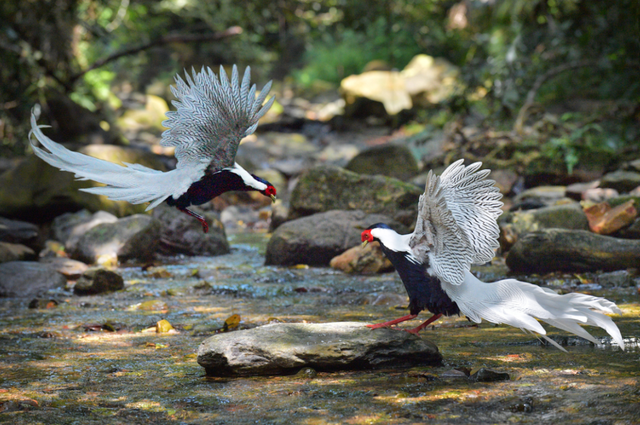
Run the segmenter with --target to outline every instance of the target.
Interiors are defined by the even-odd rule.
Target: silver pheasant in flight
[[[496,324],[507,324],[539,335],[558,348],[565,351],[561,346],[547,336],[538,319],[598,344],[597,340],[580,325],[591,325],[603,328],[623,350],[624,344],[620,331],[611,318],[595,310],[611,313],[621,313],[620,309],[612,302],[603,298],[579,293],[558,294],[549,289],[514,279],[506,279],[491,283],[482,282],[470,272],[470,264],[482,264],[491,260],[498,245],[499,230],[496,219],[502,212],[501,194],[493,181],[486,178],[490,170],[480,170],[480,162],[465,167],[461,159],[452,164],[438,177],[430,172],[427,179],[425,193],[420,196],[417,222],[413,234],[400,235],[383,223],[374,224],[361,233],[363,244],[376,240],[380,242],[382,250],[397,270],[409,295],[409,315],[388,322],[368,326],[374,329],[391,326],[414,318],[424,309],[434,313],[432,317],[409,332],[416,334],[430,323],[445,315],[464,314],[471,322],[480,323],[483,319]]]
[[[176,85],[170,88],[176,99],[171,103],[176,107],[176,111],[167,112],[167,118],[162,124],[169,129],[163,132],[160,144],[167,147],[175,146],[175,155],[178,161],[175,170],[163,172],[135,164],[125,163],[121,165],[95,158],[69,150],[44,135],[37,123],[40,108],[34,108],[31,118],[32,129],[29,137],[34,153],[49,164],[62,170],[74,173],[79,180],[93,180],[107,186],[79,189],[93,194],[104,195],[113,200],[123,200],[135,204],[149,202],[148,211],[164,201],[200,221],[204,232],[208,232],[208,226],[204,217],[188,209],[189,205],[200,205],[228,191],[257,191],[275,201],[276,189],[267,181],[248,172],[234,161],[241,139],[253,133],[257,128],[259,119],[264,116],[274,102],[273,96],[264,104],[271,86],[271,81],[265,85],[257,97],[256,86],[250,84],[250,69],[248,66],[241,81],[234,64],[230,80],[221,66],[218,78],[209,67],[193,73],[193,77],[186,73],[186,81],[176,75]],[[32,134],[45,149],[37,146],[31,138]]]

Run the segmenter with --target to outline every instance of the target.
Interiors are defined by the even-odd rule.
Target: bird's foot
[[[179,208],[178,206],[178,210],[195,218],[202,224],[203,231],[204,233],[208,233],[209,229],[209,227],[205,219],[202,215],[196,213],[186,208]]]
[[[367,325],[366,326],[372,329],[386,328],[408,320],[411,320],[418,316],[416,315],[418,314],[413,315],[412,314],[404,316],[403,317],[379,324]]]
[[[417,327],[413,329],[405,329],[406,332],[419,336],[419,332],[433,322],[439,319],[442,315],[443,314],[437,314],[435,315],[434,315],[430,318]]]

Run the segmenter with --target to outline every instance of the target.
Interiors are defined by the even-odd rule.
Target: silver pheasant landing
[[[566,351],[547,336],[538,319],[598,344],[597,340],[584,329],[581,324],[601,327],[608,332],[617,344],[624,350],[624,342],[618,328],[609,317],[595,310],[611,313],[621,313],[620,309],[612,302],[603,298],[577,293],[559,295],[551,290],[513,279],[507,279],[491,283],[482,282],[470,273],[470,264],[482,264],[491,260],[498,245],[499,229],[496,220],[501,213],[501,195],[492,180],[486,180],[489,170],[479,170],[481,163],[475,163],[465,167],[460,159],[452,164],[438,178],[430,171],[427,180],[425,193],[420,196],[417,222],[413,234],[401,235],[382,223],[372,225],[360,235],[364,244],[376,240],[380,242],[383,251],[399,273],[410,298],[409,315],[384,323],[369,326],[373,328],[388,327],[414,318],[423,310],[428,310],[435,315],[409,332],[416,334],[430,323],[444,315],[464,314],[471,322],[480,323],[483,319],[493,323],[510,325],[539,335],[561,350]]]
[[[209,230],[205,218],[186,208],[191,205],[200,205],[228,191],[257,191],[275,201],[277,191],[271,183],[248,172],[234,161],[241,139],[253,133],[257,128],[259,119],[266,114],[273,103],[274,96],[264,103],[271,86],[270,81],[256,97],[256,85],[250,85],[250,67],[247,68],[240,83],[237,67],[234,64],[230,81],[222,66],[218,78],[208,67],[200,72],[192,71],[193,77],[186,73],[186,83],[180,76],[176,76],[176,86],[170,88],[177,100],[171,102],[177,109],[167,113],[167,118],[162,124],[169,129],[162,133],[161,146],[175,147],[175,155],[178,161],[175,169],[168,172],[163,172],[135,164],[120,165],[71,151],[44,135],[37,123],[39,112],[37,106],[32,113],[30,139],[34,153],[49,164],[64,171],[73,172],[78,180],[93,180],[107,186],[79,189],[93,194],[104,195],[113,200],[123,200],[135,204],[150,202],[147,211],[164,202],[201,221],[204,233]],[[31,133],[46,150],[36,146],[31,139]]]

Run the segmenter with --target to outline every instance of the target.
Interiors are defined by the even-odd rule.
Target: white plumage
[[[167,119],[163,123],[168,129],[162,135],[161,146],[176,146],[175,154],[178,160],[176,169],[168,172],[163,172],[135,164],[120,165],[71,151],[44,135],[37,123],[39,108],[34,108],[31,117],[32,129],[29,136],[34,153],[49,164],[64,171],[72,172],[79,180],[93,180],[107,186],[79,189],[93,194],[104,195],[113,200],[123,200],[135,204],[150,202],[147,210],[152,209],[170,197],[177,199],[188,191],[192,184],[198,181],[207,173],[212,174],[226,169],[240,176],[244,183],[252,188],[260,188],[266,184],[257,180],[233,161],[242,138],[254,132],[260,119],[273,104],[273,96],[263,105],[271,85],[270,81],[256,98],[256,85],[250,86],[250,67],[246,69],[241,83],[239,83],[238,70],[234,64],[230,82],[222,66],[218,78],[208,67],[199,73],[193,70],[193,77],[186,75],[187,83],[177,75],[176,86],[171,88],[177,100],[172,102],[178,109],[167,113]],[[37,146],[31,139],[32,134],[46,150]]]
[[[378,239],[385,248],[395,252],[405,253],[411,263],[413,257],[420,261],[427,274],[438,278],[442,289],[451,300],[456,303],[461,313],[474,322],[480,323],[483,319],[493,323],[510,325],[526,331],[535,332],[560,349],[565,350],[546,336],[546,332],[538,320],[575,334],[597,344],[597,340],[579,325],[597,326],[606,330],[620,347],[624,350],[624,342],[618,328],[609,317],[595,310],[611,313],[621,313],[620,309],[612,302],[603,298],[577,293],[560,295],[549,289],[513,279],[507,279],[491,283],[482,282],[470,273],[470,265],[491,261],[498,244],[499,229],[496,220],[501,213],[501,195],[492,180],[486,180],[489,170],[478,171],[482,163],[475,163],[465,167],[461,159],[449,166],[439,178],[429,172],[425,192],[420,198],[418,216],[414,232],[409,235],[400,235],[390,229],[376,225],[363,233],[363,240]],[[402,263],[404,257],[396,257],[396,268],[413,267]],[[409,288],[417,283],[413,281],[404,283]],[[439,316],[444,311],[432,311]],[[431,284],[423,279],[424,285]]]

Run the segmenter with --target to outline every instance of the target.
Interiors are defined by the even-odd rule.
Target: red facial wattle
[[[371,231],[369,228],[368,230],[364,230],[361,234],[361,239],[363,243],[368,242],[373,242],[374,239],[371,233]]]
[[[274,203],[276,199],[276,190],[274,186],[270,185],[268,185],[264,192],[265,195],[270,197],[271,198]]]

